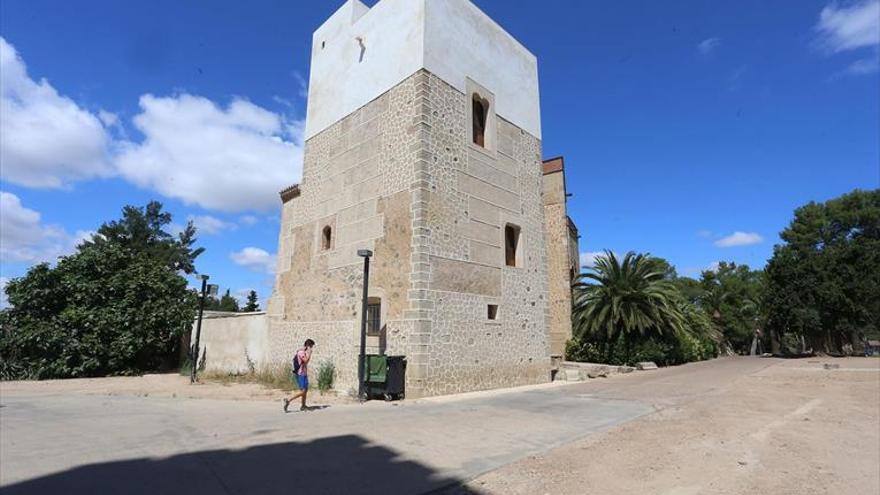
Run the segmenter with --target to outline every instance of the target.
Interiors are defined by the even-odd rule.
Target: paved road
[[[724,359],[710,362],[583,383],[548,386],[465,397],[410,401],[395,405],[376,402],[363,405],[338,406],[314,412],[283,414],[278,403],[263,402],[68,395],[6,394],[0,401],[0,493],[324,493],[425,493],[465,480],[520,459],[542,452],[655,411],[655,407],[682,402],[723,386],[731,379],[770,365],[770,359]]]

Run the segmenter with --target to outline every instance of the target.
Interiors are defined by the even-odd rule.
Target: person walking
[[[285,413],[288,412],[289,404],[297,398],[301,398],[301,411],[305,411],[309,410],[306,404],[308,388],[309,388],[308,373],[308,365],[310,361],[313,347],[315,346],[315,342],[311,339],[307,339],[304,343],[303,347],[297,350],[293,359],[293,372],[296,378],[300,390],[291,397],[283,399],[283,409]]]

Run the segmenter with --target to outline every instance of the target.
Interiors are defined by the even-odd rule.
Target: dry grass
[[[265,387],[288,392],[299,389],[295,379],[294,381],[290,363],[282,363],[284,364],[265,365],[246,373],[226,373],[214,371],[205,372],[200,374],[201,379],[215,382],[223,384],[240,383],[254,383],[259,384]]]

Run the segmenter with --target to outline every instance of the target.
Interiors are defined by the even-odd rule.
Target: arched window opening
[[[332,246],[332,228],[329,226],[324,226],[322,233],[322,250],[330,250]]]
[[[481,147],[486,147],[486,142],[485,136],[488,117],[489,102],[481,98],[478,94],[474,93],[472,100],[472,118],[473,128],[472,133],[473,143]]]

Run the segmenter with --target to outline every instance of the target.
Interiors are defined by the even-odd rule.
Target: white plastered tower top
[[[419,70],[425,69],[466,94],[468,78],[493,93],[498,115],[536,137],[541,139],[539,89],[536,57],[468,0],[381,0],[371,8],[357,0],[347,0],[313,35],[305,138],[309,139],[390,89]]]

